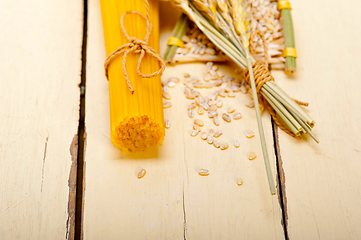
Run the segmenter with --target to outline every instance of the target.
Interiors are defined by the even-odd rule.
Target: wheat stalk
[[[244,6],[244,2],[241,0],[231,0],[233,17],[235,28],[237,32],[240,36],[240,39],[243,44],[244,49],[246,54],[247,64],[249,72],[252,92],[255,107],[258,126],[264,160],[265,165],[270,189],[272,195],[276,194],[276,192],[269,160],[269,158],[263,127],[256,88],[253,72],[252,64],[254,61],[251,57],[249,49],[249,40],[250,36],[248,28],[247,19],[247,15]]]

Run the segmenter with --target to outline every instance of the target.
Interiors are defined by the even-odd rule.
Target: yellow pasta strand
[[[165,132],[162,99],[160,76],[152,78],[142,78],[138,75],[136,70],[139,57],[139,54],[132,53],[127,56],[126,62],[126,66],[130,81],[134,89],[134,94],[130,93],[122,68],[123,56],[118,57],[112,61],[108,70],[109,76],[110,118],[111,132],[111,140],[116,147],[124,151],[137,152],[146,150],[150,147],[162,144]],[[101,6],[106,52],[107,56],[122,45],[127,43],[127,39],[121,30],[120,23],[120,18],[126,11],[138,11],[146,16],[147,14],[144,0],[100,0]],[[124,25],[129,36],[143,40],[146,33],[146,20],[135,14],[129,14],[124,17]],[[158,0],[148,0],[150,8],[150,19],[153,26],[148,45],[159,53],[159,23]],[[158,60],[145,55],[141,67],[142,73],[147,74],[153,73],[159,69],[159,65]]]

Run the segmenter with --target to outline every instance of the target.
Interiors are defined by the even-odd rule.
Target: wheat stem
[[[259,107],[258,98],[256,90],[255,82],[252,68],[252,64],[250,55],[249,50],[248,48],[245,49],[246,53],[247,64],[248,66],[250,79],[255,110],[256,110],[256,114],[258,126],[260,137],[264,160],[265,165],[268,178],[269,185],[271,194],[275,196],[276,192],[273,178],[269,160],[267,148],[265,138],[262,122],[261,115]]]

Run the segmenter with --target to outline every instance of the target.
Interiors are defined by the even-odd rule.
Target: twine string
[[[150,20],[150,15],[149,4],[147,0],[145,0],[145,4],[147,11],[147,17],[138,11],[128,11],[124,13],[121,17],[120,22],[121,30],[129,42],[121,46],[112,52],[107,58],[104,63],[105,73],[106,78],[109,80],[108,70],[109,66],[114,59],[123,53],[122,69],[125,76],[128,87],[131,93],[134,94],[134,90],[130,81],[128,73],[127,74],[126,63],[128,54],[133,53],[140,54],[139,59],[137,65],[137,74],[144,78],[149,78],[154,77],[160,75],[164,72],[165,68],[165,62],[157,52],[147,44],[153,27]],[[124,17],[128,14],[136,14],[140,16],[145,19],[147,23],[147,31],[145,36],[143,40],[134,37],[130,37],[127,32],[124,26]],[[160,65],[160,69],[150,74],[143,74],[141,71],[141,65],[143,58],[147,54],[157,59]]]
[[[252,66],[255,82],[257,94],[260,102],[266,105],[268,110],[277,126],[282,130],[291,136],[295,138],[300,139],[301,138],[297,136],[291,131],[282,125],[280,121],[278,120],[276,111],[267,102],[260,92],[261,89],[264,84],[269,81],[274,81],[274,79],[270,72],[268,68],[268,49],[263,35],[261,31],[256,31],[251,34],[251,39],[254,39],[254,37],[257,33],[261,38],[263,43],[265,55],[265,63],[257,62],[253,63]],[[247,68],[244,73],[244,76],[248,84],[250,85],[250,80],[249,71]],[[302,102],[294,99],[295,102],[300,105],[308,106],[308,103]],[[252,43],[250,45],[250,51],[252,55],[254,48]],[[252,99],[254,99],[250,88],[248,92]]]

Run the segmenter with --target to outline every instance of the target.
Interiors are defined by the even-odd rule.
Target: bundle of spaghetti
[[[139,51],[129,52],[123,60],[123,55],[114,57],[106,68],[109,82],[110,114],[111,140],[116,147],[123,151],[136,152],[144,151],[155,145],[161,145],[163,141],[165,132],[162,99],[161,83],[159,75],[151,78],[142,78],[137,71],[138,61],[140,57]],[[107,57],[117,49],[122,46],[129,43],[129,37],[133,37],[143,41],[149,29],[147,23],[148,20],[153,26],[147,45],[159,53],[159,35],[158,0],[149,0],[149,5],[145,4],[144,0],[134,0],[130,1],[120,0],[100,0],[101,6],[106,51]],[[141,72],[145,74],[155,73],[159,68],[159,60],[146,53],[141,61],[140,68]],[[131,85],[128,84],[123,68],[125,68]],[[121,19],[123,15],[123,23],[124,29],[121,28]],[[142,15],[130,11],[136,11],[142,14]],[[144,16],[150,16],[149,20]],[[134,92],[130,91],[132,86]]]

